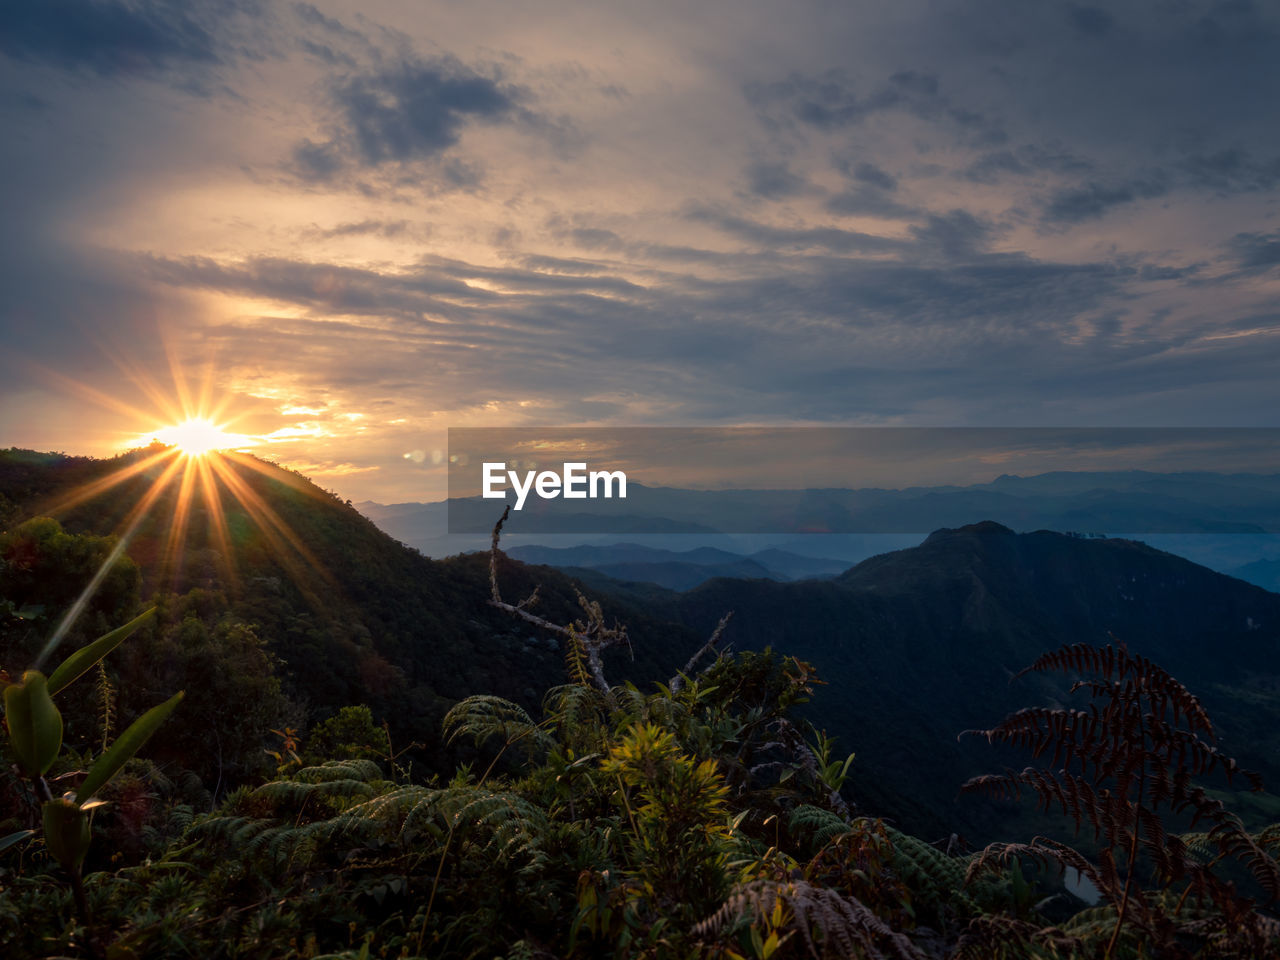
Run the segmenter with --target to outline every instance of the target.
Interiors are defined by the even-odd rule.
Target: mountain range
[[[991,725],[1019,706],[1068,700],[1065,684],[1039,677],[1010,680],[1042,652],[1070,642],[1121,642],[1168,667],[1201,697],[1219,723],[1225,749],[1280,784],[1280,596],[1136,541],[1039,531],[1025,534],[975,516],[979,522],[939,529],[918,545],[869,558],[827,579],[712,578],[684,591],[618,581],[597,569],[576,580],[553,568],[501,557],[497,573],[506,598],[515,601],[540,586],[538,614],[561,623],[575,616],[579,586],[629,628],[630,649],[609,650],[605,665],[612,682],[666,680],[706,638],[724,612],[734,611],[723,642],[733,650],[772,648],[811,662],[826,684],[806,707],[808,718],[857,754],[848,783],[861,807],[929,837],[960,831],[973,841],[1009,834],[1014,808],[957,795],[967,776],[1026,759],[1002,755],[961,731]],[[218,493],[229,530],[230,576],[218,561],[219,542],[209,532],[212,513],[198,498],[191,507],[183,567],[167,573],[162,563],[177,491],[163,493],[129,543],[144,599],[170,592],[196,598],[214,614],[250,624],[279,661],[282,681],[307,723],[315,722],[347,703],[369,703],[400,744],[418,740],[420,762],[445,771],[456,758],[439,739],[439,719],[452,703],[472,693],[494,693],[521,703],[536,716],[543,691],[564,680],[561,640],[491,607],[486,554],[432,560],[393,539],[348,504],[288,471],[257,462],[230,466],[290,536],[267,537],[259,517],[225,487]],[[25,521],[80,487],[140,461],[141,454],[109,461],[18,451],[0,452],[0,521],[12,546]],[[154,468],[58,515],[71,534],[109,534],[159,474]],[[765,571],[800,562],[784,552],[748,558]],[[741,560],[701,551],[693,558],[736,569]],[[43,619],[21,629],[47,631],[58,612],[50,606]],[[524,551],[527,560],[562,560],[565,555]],[[21,670],[11,643],[0,666]],[[19,583],[0,566],[0,587]],[[651,563],[653,553],[630,553],[636,563]],[[613,557],[579,551],[574,560]],[[19,606],[33,597],[0,596]]]

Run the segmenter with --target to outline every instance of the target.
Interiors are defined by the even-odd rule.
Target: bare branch
[[[727,611],[720,620],[706,644],[693,654],[681,672],[671,679],[668,685],[673,695],[679,691],[683,685],[685,678],[691,674],[698,661],[706,654],[714,651],[726,627],[733,615],[733,611]]]
[[[588,599],[578,590],[578,600],[586,615],[586,623],[576,622],[566,625],[558,624],[533,614],[527,609],[537,602],[540,588],[536,588],[530,596],[515,605],[502,600],[497,578],[500,532],[511,511],[509,504],[493,529],[489,567],[491,594],[490,604],[532,624],[569,638],[570,642],[580,642],[587,658],[589,670],[596,685],[605,696],[611,696],[611,689],[604,672],[601,656],[602,650],[624,642],[630,648],[626,628],[615,621],[613,626],[606,626],[604,615],[599,603]]]

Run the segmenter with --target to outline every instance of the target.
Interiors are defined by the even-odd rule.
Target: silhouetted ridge
[[[995,521],[987,520],[967,525],[957,528],[943,528],[936,530],[927,537],[924,543],[929,543],[938,540],[943,540],[962,535],[983,536],[1015,535],[1014,531],[1006,526]]]

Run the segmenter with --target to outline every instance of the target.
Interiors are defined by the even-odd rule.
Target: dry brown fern
[[[1101,850],[1093,862],[1070,846],[1038,837],[1029,844],[992,844],[975,859],[969,874],[1025,856],[1075,869],[1094,883],[1104,900],[1116,910],[1116,921],[1103,956],[1112,956],[1126,923],[1136,926],[1152,942],[1174,951],[1176,938],[1210,928],[1201,920],[1194,931],[1179,918],[1190,897],[1213,904],[1219,917],[1231,918],[1238,937],[1242,926],[1266,926],[1252,904],[1190,852],[1182,839],[1166,830],[1164,819],[1172,813],[1208,828],[1203,837],[1224,857],[1233,857],[1245,864],[1270,900],[1280,897],[1280,864],[1225,806],[1193,781],[1217,770],[1229,781],[1241,776],[1257,791],[1262,781],[1217,749],[1214,727],[1199,700],[1165,670],[1121,646],[1074,644],[1044,655],[1020,673],[1053,671],[1086,675],[1072,684],[1072,692],[1084,690],[1092,697],[1088,709],[1032,708],[1017,711],[991,729],[965,731],[993,742],[1023,748],[1048,765],[973,778],[962,789],[1012,799],[1029,789],[1045,812],[1057,808],[1074,822],[1077,833],[1088,824]],[[1161,888],[1182,887],[1183,895],[1167,910],[1164,899],[1150,897],[1136,882],[1137,864],[1145,857]]]
[[[695,927],[695,934],[702,937],[716,937],[730,930],[744,918],[767,923],[779,914],[789,917],[788,926],[797,934],[808,955],[816,960],[845,960],[850,957],[871,960],[927,960],[926,954],[904,935],[894,930],[870,908],[855,898],[843,896],[833,889],[818,886],[803,880],[757,880],[738,887],[718,911]]]

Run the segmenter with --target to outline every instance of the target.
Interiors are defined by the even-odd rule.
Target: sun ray
[[[38,512],[53,515],[65,512],[109,490],[123,482],[145,471],[164,459],[178,456],[178,451],[173,448],[166,448],[134,464],[121,468],[102,478],[75,489],[67,496],[51,505],[39,507]]]
[[[314,572],[318,574],[331,586],[338,587],[337,582],[322,564],[302,541],[261,497],[219,456],[207,458],[213,470],[234,496],[249,513],[278,554],[277,558],[280,562],[290,564],[286,568],[294,578],[299,588],[305,590],[305,580],[290,557],[286,544],[291,547],[304,559]]]
[[[136,422],[147,422],[155,419],[155,414],[126,402],[113,395],[96,389],[80,381],[32,361],[29,366],[38,376],[57,385],[68,392],[87,400],[98,406],[121,414]],[[157,404],[157,409],[171,421],[178,418],[171,415],[173,406],[167,399],[161,404]]]
[[[162,581],[167,578],[173,586],[176,586],[180,570],[180,561],[186,538],[191,501],[195,484],[199,476],[199,471],[189,462],[182,474],[170,524],[160,574]]]
[[[216,543],[217,564],[228,585],[234,589],[238,586],[238,576],[231,558],[229,530],[217,484],[208,458],[197,458],[194,462],[196,470],[200,478],[202,496],[207,509],[209,528]]]
[[[291,471],[278,466],[264,463],[252,456],[232,450],[222,451],[223,457],[259,473],[273,480],[284,483],[304,495],[319,501],[326,501],[328,497],[313,484],[299,477]]]
[[[131,510],[121,525],[123,530],[112,550],[50,636],[32,668],[39,669],[44,660],[57,646],[81,614],[85,606],[112,567],[123,553],[141,521],[146,515],[151,506],[169,484],[182,464],[182,460],[175,458],[152,484],[144,495]]]

